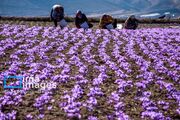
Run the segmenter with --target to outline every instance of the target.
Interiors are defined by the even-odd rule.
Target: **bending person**
[[[87,18],[86,15],[79,10],[78,10],[76,14],[75,23],[76,27],[79,28],[83,28],[88,29],[86,28],[91,28],[94,26],[90,23],[89,23]]]
[[[54,5],[52,8],[50,16],[51,17],[51,21],[52,19],[56,28],[57,26],[58,21],[59,23],[61,28],[68,26],[67,25],[67,23],[64,19],[64,10],[63,6],[59,5]]]
[[[135,30],[138,26],[138,21],[135,17],[134,15],[130,16],[125,22],[125,29],[131,29]]]
[[[100,20],[99,27],[99,28],[104,29],[113,29],[117,28],[117,20],[115,19],[113,19],[113,17],[109,15],[105,14],[104,14]]]

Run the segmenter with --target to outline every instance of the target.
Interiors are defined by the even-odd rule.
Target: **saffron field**
[[[172,120],[180,118],[180,29],[164,28],[152,28],[133,30],[104,30],[96,29],[94,30],[90,29],[86,30],[73,28],[65,28],[62,30],[58,28],[42,26],[33,26],[6,24],[0,24],[0,61],[1,65],[0,74],[0,120],[34,120],[38,119],[53,120],[63,120],[67,119],[80,120],[153,120]],[[25,76],[31,76],[38,75],[41,81],[51,82],[52,81],[57,83],[57,88],[37,89],[3,89],[3,80],[6,75]],[[12,85],[18,85],[19,81],[10,83]]]

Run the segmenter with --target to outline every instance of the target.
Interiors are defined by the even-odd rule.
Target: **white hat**
[[[60,5],[53,5],[53,10],[55,10],[57,8],[63,7]]]

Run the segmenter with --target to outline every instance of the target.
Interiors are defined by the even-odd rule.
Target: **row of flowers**
[[[95,120],[100,119],[100,115],[107,119],[117,119],[121,120],[132,119],[132,114],[127,111],[127,104],[126,100],[129,102],[138,101],[140,110],[134,106],[131,106],[131,110],[136,109],[141,119],[149,118],[152,119],[162,119],[171,120],[173,116],[166,112],[170,110],[174,114],[180,114],[179,80],[180,76],[178,73],[180,69],[178,63],[180,54],[178,52],[180,49],[178,45],[180,36],[180,29],[143,29],[134,31],[130,30],[114,30],[110,31],[106,30],[87,30],[71,28],[65,28],[61,31],[59,28],[34,26],[32,27],[17,25],[10,25],[1,25],[0,35],[2,38],[0,41],[0,57],[4,59],[0,61],[9,65],[8,69],[3,69],[0,75],[1,81],[7,75],[18,75],[25,76],[38,75],[41,81],[55,81],[59,86],[55,89],[46,89],[36,98],[34,98],[33,107],[40,112],[36,115],[29,113],[24,117],[27,119],[42,119],[46,117],[45,111],[50,111],[57,107],[54,103],[59,102],[59,110],[64,112],[67,117],[76,117],[80,119],[84,119]],[[27,94],[34,91],[28,89],[23,89],[19,90],[4,90],[0,92],[3,93],[0,97],[0,119],[16,119],[18,110],[12,110],[6,111],[7,106],[17,106],[23,104],[23,98]],[[110,110],[109,113],[103,113],[102,104]],[[63,92],[59,96],[58,100],[54,98],[56,91]],[[162,96],[157,92],[159,89],[166,92]],[[84,109],[89,112],[83,113],[82,109]],[[100,103],[105,99],[106,103]],[[131,96],[134,99],[127,99]],[[15,85],[19,83],[11,83]],[[3,85],[3,80],[0,84]]]

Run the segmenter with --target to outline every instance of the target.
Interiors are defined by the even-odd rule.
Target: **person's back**
[[[138,26],[138,21],[135,17],[134,15],[130,16],[125,22],[125,29],[134,29],[135,30]]]
[[[90,23],[89,22],[85,14],[78,10],[76,16],[75,20],[75,24],[77,28],[90,28],[94,26]],[[84,26],[83,27],[83,25],[84,25]]]
[[[117,27],[117,20],[115,19],[113,19],[113,17],[109,15],[104,14],[100,20],[99,27],[99,28],[103,29],[107,29],[111,28],[112,29]]]

